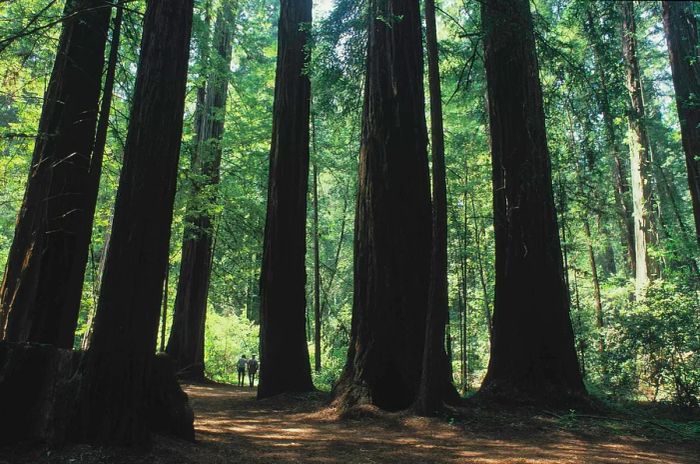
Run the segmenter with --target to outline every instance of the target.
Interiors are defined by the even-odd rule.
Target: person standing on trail
[[[250,387],[253,387],[254,385],[255,376],[257,372],[259,365],[255,355],[252,355],[252,358],[248,361],[247,365],[249,378],[249,383]]]
[[[238,384],[238,386],[243,386],[245,381],[245,375],[247,363],[247,360],[246,355],[242,355],[237,362]]]

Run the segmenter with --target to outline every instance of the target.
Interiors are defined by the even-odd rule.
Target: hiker
[[[254,385],[255,376],[257,372],[259,365],[255,355],[252,355],[252,358],[248,361],[247,365],[249,378],[249,383],[250,387],[253,387]]]
[[[242,386],[244,385],[245,377],[246,366],[248,361],[246,355],[242,355],[237,362],[238,382],[238,386]]]

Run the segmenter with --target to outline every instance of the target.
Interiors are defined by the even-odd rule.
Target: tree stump
[[[51,345],[0,342],[0,445],[36,440],[55,446],[68,442],[104,442],[104,440],[91,440],[92,434],[85,432],[79,413],[81,408],[77,398],[84,379],[80,374],[79,367],[85,356],[84,352],[57,348]],[[190,441],[194,441],[193,412],[188,402],[188,398],[177,382],[172,361],[166,356],[154,356],[148,383],[144,416],[138,420],[147,426],[138,444],[148,441],[151,433],[165,434]],[[114,383],[114,389],[119,388],[119,384]]]
[[[40,344],[0,342],[0,431],[0,444],[7,444],[25,440],[40,440],[53,444],[62,443],[65,439],[65,431],[72,408],[71,399],[74,386],[71,382],[82,353]]]

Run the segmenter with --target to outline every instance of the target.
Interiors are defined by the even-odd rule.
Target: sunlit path
[[[290,398],[255,401],[253,389],[216,385],[191,385],[185,386],[197,415],[195,424],[198,443],[193,449],[183,449],[183,458],[192,459],[186,462],[226,462],[235,455],[245,462],[270,463],[544,463],[691,463],[696,461],[696,455],[684,447],[620,436],[604,439],[593,434],[584,438],[557,428],[545,418],[536,418],[526,424],[506,424],[500,432],[494,432],[488,425],[485,432],[473,432],[468,422],[462,426],[452,425],[440,421],[397,414],[379,413],[370,409],[356,418],[340,420],[332,409],[325,409],[321,399],[300,401]]]

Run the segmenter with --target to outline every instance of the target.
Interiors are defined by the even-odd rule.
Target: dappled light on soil
[[[596,464],[623,463],[646,464],[689,464],[698,462],[700,446],[689,441],[669,441],[642,438],[640,433],[616,432],[582,420],[574,427],[543,414],[488,408],[482,405],[473,405],[455,412],[455,418],[450,421],[417,417],[404,413],[386,413],[366,405],[342,415],[327,406],[324,394],[288,395],[257,402],[254,389],[221,385],[184,385],[195,412],[196,444],[158,436],[148,450],[96,447],[81,445],[52,450],[29,443],[11,448],[0,449],[0,464],[229,464],[233,463],[272,464],[304,463],[313,464],[419,464],[431,463],[460,464],[507,464],[573,463]]]
[[[340,420],[335,410],[324,406],[320,396],[304,396],[255,401],[253,390],[235,387],[190,385],[186,387],[196,413],[197,452],[210,455],[212,463],[226,450],[239,456],[246,462],[265,463],[565,463],[696,463],[696,451],[685,447],[622,436],[578,436],[564,430],[556,430],[546,418],[537,422],[505,424],[499,431],[489,427],[478,430],[479,418],[474,418],[475,425],[450,425],[444,421],[415,417],[400,413],[385,413],[376,410],[366,411],[357,418]],[[200,462],[194,453],[186,452],[186,456],[194,462]]]

